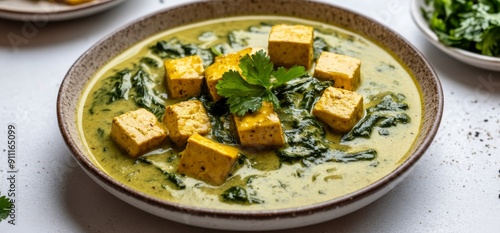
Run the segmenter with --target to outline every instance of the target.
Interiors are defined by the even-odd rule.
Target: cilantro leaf
[[[245,113],[258,111],[262,106],[263,101],[271,102],[276,110],[280,108],[279,100],[273,92],[273,89],[295,78],[301,77],[306,74],[305,68],[301,66],[293,66],[288,70],[282,67],[274,71],[274,66],[269,57],[263,50],[260,50],[251,56],[247,55],[240,59],[239,67],[241,68],[242,74],[236,71],[232,70],[224,73],[221,79],[216,86],[217,93],[226,98],[229,105],[230,112],[242,117]]]
[[[274,108],[276,109],[280,109],[280,102],[276,95],[271,91],[270,90],[266,90],[263,94],[263,100],[266,101],[270,102],[272,103]]]
[[[287,70],[283,67],[279,67],[274,73],[273,71],[273,75],[277,81],[273,86],[277,87],[295,78],[303,76],[306,72],[304,67],[300,66],[293,66],[291,69]]]
[[[10,199],[4,196],[0,196],[0,223],[3,219],[4,221],[8,216],[10,212],[11,208],[11,204]]]
[[[270,61],[270,57],[265,55],[267,54],[263,50],[259,50],[256,54],[254,54],[250,57],[247,53],[240,61],[239,67],[241,68],[243,76],[246,77],[246,81],[251,84],[260,85],[266,88],[271,88],[270,77],[273,70],[273,65]]]
[[[218,90],[218,94],[222,96],[228,97],[227,103],[229,104],[229,108],[231,112],[236,114],[240,116],[244,115],[247,111],[256,111],[261,108],[263,100],[261,96],[262,96],[266,89],[259,85],[254,85],[249,83],[241,76],[239,72],[231,70],[223,74],[222,79],[216,86]]]
[[[244,79],[237,71],[231,70],[224,73],[222,77],[222,81],[219,82],[216,86],[219,95],[227,97],[239,97],[256,96],[260,96],[265,90],[265,88],[261,86],[251,84]]]
[[[495,56],[495,54],[500,55],[500,26],[498,26],[490,29],[484,33],[484,37],[482,41],[476,44],[476,48],[481,51],[482,54],[491,56]]]
[[[235,114],[239,116],[243,116],[247,111],[253,112],[259,110],[262,106],[263,98],[259,96],[255,97],[256,96],[250,96],[246,97],[234,97],[228,98],[227,103],[229,104],[229,108],[230,112]]]

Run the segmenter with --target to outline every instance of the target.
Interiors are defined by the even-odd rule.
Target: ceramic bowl
[[[427,22],[423,16],[421,10],[422,8],[426,9],[428,8],[425,3],[425,0],[412,0],[410,5],[410,9],[413,20],[421,31],[422,31],[426,39],[439,49],[450,56],[460,61],[476,67],[496,71],[500,71],[500,57],[487,56],[476,53],[471,52],[461,49],[448,46],[440,42],[437,36],[430,28]]]
[[[403,180],[421,157],[432,142],[440,123],[443,105],[443,96],[441,86],[436,74],[421,53],[399,35],[371,19],[348,10],[332,5],[310,1],[296,0],[220,0],[189,3],[160,11],[131,23],[108,36],[86,51],[69,70],[61,85],[58,97],[57,113],[60,130],[71,153],[83,170],[102,187],[119,198],[130,204],[155,215],[181,223],[209,228],[233,230],[253,230],[257,231],[298,227],[322,222],[342,216],[364,207],[381,197]],[[162,200],[145,195],[118,182],[97,167],[92,161],[81,140],[78,128],[76,109],[82,90],[93,75],[102,65],[134,44],[152,35],[170,28],[195,22],[227,16],[258,15],[284,15],[315,20],[342,27],[362,35],[378,43],[400,59],[414,75],[417,85],[422,89],[423,105],[423,120],[420,134],[410,151],[406,161],[388,175],[368,186],[347,195],[318,204],[278,210],[242,211],[219,210],[186,206]]]

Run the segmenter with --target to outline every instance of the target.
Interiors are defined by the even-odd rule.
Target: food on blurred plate
[[[95,0],[47,0],[53,2],[63,3],[71,5],[76,5],[89,2],[90,2]]]

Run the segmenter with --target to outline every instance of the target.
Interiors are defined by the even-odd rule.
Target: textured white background
[[[1,171],[0,191],[6,192],[5,172],[6,160],[6,130],[8,123],[14,122],[18,128],[18,156],[17,205],[16,226],[12,227],[4,221],[0,225],[1,232],[221,232],[187,226],[159,218],[132,207],[108,193],[89,178],[74,162],[63,141],[58,128],[56,116],[56,101],[58,89],[65,74],[74,61],[91,46],[106,35],[129,22],[156,11],[186,1],[158,0],[131,0],[106,12],[85,18],[36,26],[36,30],[28,33],[24,27],[31,22],[0,21],[0,165]],[[410,18],[408,1],[386,0],[373,1],[365,0],[336,1],[331,2],[368,16],[395,30],[413,44],[426,56],[437,72],[442,83],[445,99],[445,108],[442,123],[434,142],[409,176],[391,192],[367,207],[341,218],[320,224],[286,231],[294,232],[500,232],[500,73],[481,70],[453,60],[427,42]],[[24,34],[28,39],[25,44],[14,49],[7,37],[9,33]]]

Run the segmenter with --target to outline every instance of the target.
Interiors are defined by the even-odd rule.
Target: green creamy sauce
[[[392,55],[376,44],[358,35],[342,29],[316,22],[283,17],[255,16],[204,22],[163,32],[137,44],[102,67],[93,78],[81,97],[79,109],[79,124],[81,133],[88,149],[95,159],[94,163],[118,181],[149,195],[170,201],[194,206],[218,209],[242,209],[249,210],[287,208],[321,202],[356,191],[384,177],[396,168],[406,157],[419,132],[421,121],[422,106],[420,93],[411,75]],[[163,147],[148,153],[139,159],[134,159],[121,152],[109,136],[112,118],[128,111],[137,109],[140,101],[149,101],[150,106],[158,108],[157,116],[161,115],[161,106],[181,101],[168,99],[164,85],[164,75],[163,58],[151,49],[159,41],[168,41],[174,38],[185,44],[193,43],[207,49],[214,46],[220,51],[225,53],[238,50],[246,46],[266,48],[269,25],[278,23],[310,25],[316,27],[315,36],[328,46],[328,50],[361,59],[361,86],[355,91],[364,96],[365,110],[373,105],[372,99],[385,93],[393,93],[405,96],[404,102],[409,106],[404,112],[412,121],[386,128],[376,126],[368,137],[357,137],[351,140],[341,141],[342,135],[335,134],[325,127],[326,133],[325,137],[336,148],[350,152],[374,149],[378,155],[373,159],[350,162],[326,161],[318,163],[305,164],[301,161],[289,162],[282,162],[273,150],[263,151],[242,150],[243,158],[239,160],[237,166],[224,185],[216,187],[195,179],[179,175],[175,172],[180,157],[179,150],[173,149],[168,142]],[[240,204],[224,201],[222,194],[227,190],[235,186],[244,188],[249,196],[254,200],[253,204]],[[130,81],[119,87],[114,86],[119,78],[117,73],[131,69]],[[128,91],[126,98],[116,98],[111,101],[109,92],[113,87]],[[139,85],[133,76],[139,68],[147,74]],[[145,95],[140,90],[150,90],[148,98],[136,98]],[[229,43],[232,47],[219,45]]]

